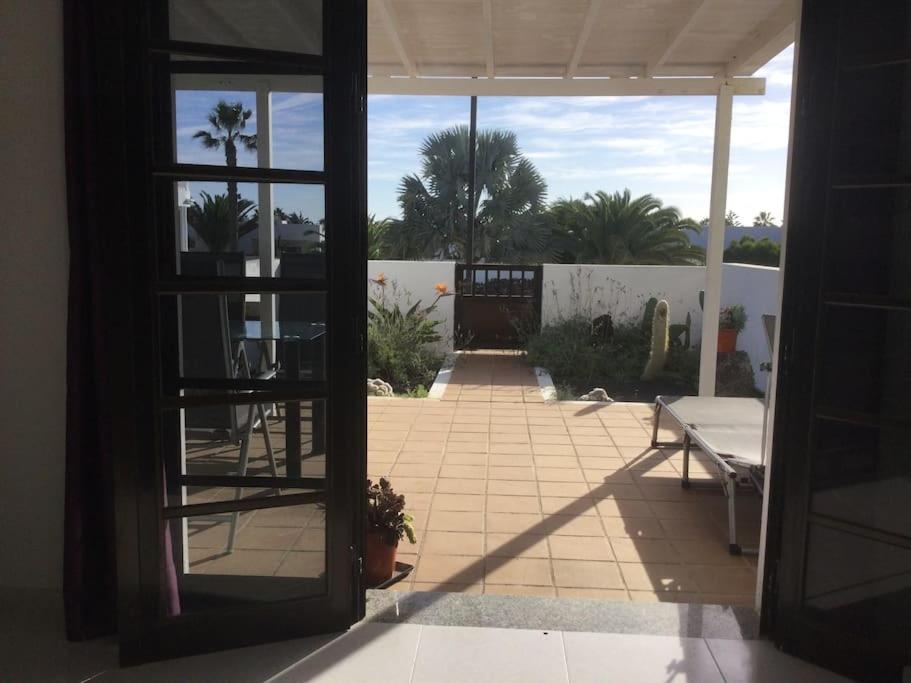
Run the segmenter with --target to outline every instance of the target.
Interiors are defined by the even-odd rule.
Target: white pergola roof
[[[715,94],[720,79],[735,82],[735,94],[761,94],[763,83],[732,78],[749,76],[793,41],[797,4],[792,0],[368,0],[369,35],[368,51],[371,92],[503,95],[538,94]],[[694,83],[695,79],[715,79],[715,85]]]

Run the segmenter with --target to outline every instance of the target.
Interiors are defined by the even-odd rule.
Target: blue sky
[[[534,162],[548,184],[548,200],[602,190],[613,191],[629,188],[634,194],[652,193],[697,221],[708,214],[715,99],[708,97],[628,97],[522,98],[479,98],[478,127],[514,130],[522,152]],[[756,75],[767,77],[766,96],[735,98],[728,205],[747,225],[761,209],[780,219],[783,211],[793,52],[789,47]],[[368,98],[368,202],[370,212],[380,217],[400,215],[396,197],[401,178],[420,169],[419,148],[423,139],[433,131],[468,122],[469,100],[465,97],[410,97],[381,95]],[[320,170],[322,166],[322,124],[320,95],[275,93],[273,97],[273,150],[275,167]],[[206,124],[205,115],[219,97],[240,102],[255,110],[253,93],[177,92],[177,158],[183,162],[224,164],[223,151],[204,150],[191,135]],[[314,187],[275,185],[275,205],[318,219],[324,215],[322,192]],[[196,199],[200,190],[224,192],[223,184],[191,183],[191,191]],[[240,165],[256,165],[255,153],[240,152]],[[241,194],[255,200],[255,186],[242,186]],[[255,111],[247,130],[256,131]]]

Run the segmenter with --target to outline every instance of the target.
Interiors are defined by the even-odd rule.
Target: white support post
[[[275,257],[274,211],[273,190],[271,184],[260,183],[258,189],[258,207],[259,211],[258,234],[260,277],[273,277],[275,273],[274,261]],[[257,160],[259,168],[270,168],[272,164],[271,115],[271,86],[267,81],[258,85],[256,93],[257,145]],[[264,328],[270,329],[275,321],[275,295],[260,293],[260,319]]]
[[[725,219],[730,153],[733,100],[733,90],[726,82],[721,85],[716,100],[716,107],[708,243],[706,258],[706,278],[704,299],[699,379],[699,396],[714,396],[716,380],[718,331],[719,327],[725,229]]]

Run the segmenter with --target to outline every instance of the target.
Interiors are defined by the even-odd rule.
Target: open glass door
[[[766,578],[766,622],[779,645],[788,651],[865,681],[908,681],[911,610],[911,412],[911,319],[911,4],[903,0],[863,3],[847,1],[805,0],[802,20],[782,325],[778,403],[772,465],[772,529],[780,529],[780,537],[770,536]]]
[[[364,388],[366,159],[366,9],[363,1],[198,2],[194,0],[149,0],[139,21],[146,23],[149,129],[146,137],[150,198],[146,235],[137,234],[138,263],[148,268],[149,319],[133,323],[149,333],[137,345],[138,375],[146,376],[148,419],[138,426],[135,460],[121,467],[118,513],[135,514],[135,535],[121,516],[119,546],[121,658],[131,663],[344,629],[362,616],[361,553],[366,451],[366,401]]]

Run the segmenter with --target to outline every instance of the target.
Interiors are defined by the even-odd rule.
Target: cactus
[[[656,298],[652,297],[647,301],[641,325],[642,333],[647,336],[651,334],[653,323],[653,315],[658,302]]]
[[[652,319],[650,353],[648,361],[642,375],[642,380],[653,380],[663,369],[666,362],[669,343],[669,309],[667,301],[662,300],[655,305]]]

